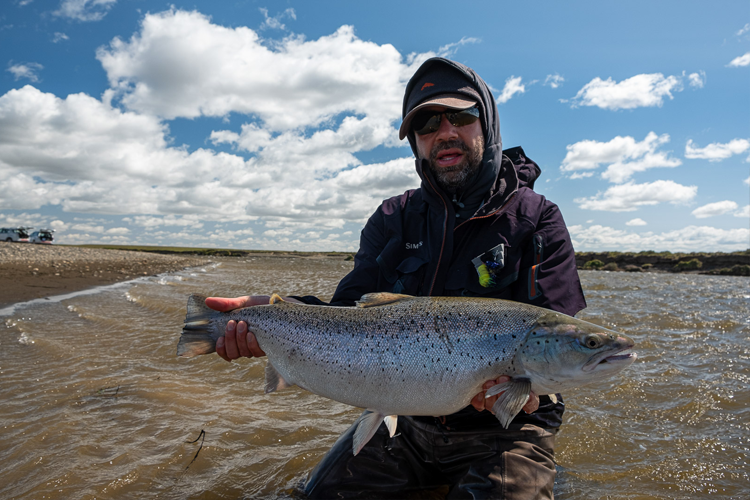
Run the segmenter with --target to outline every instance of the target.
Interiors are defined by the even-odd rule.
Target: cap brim
[[[462,110],[470,108],[477,105],[477,101],[460,94],[443,94],[421,103],[413,108],[404,118],[399,130],[399,136],[400,140],[404,139],[408,133],[410,128],[411,122],[416,113],[423,109],[430,107],[451,109],[452,110]]]

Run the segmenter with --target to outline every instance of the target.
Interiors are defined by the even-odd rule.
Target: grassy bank
[[[739,252],[723,253],[719,252],[711,253],[706,252],[688,253],[656,252],[652,251],[634,252],[582,252],[576,253],[576,262],[579,269],[594,270],[637,272],[651,271],[664,272],[688,272],[702,274],[750,276],[750,249]]]
[[[77,247],[90,248],[109,249],[156,253],[161,254],[206,256],[226,256],[230,257],[261,256],[294,256],[312,258],[339,258],[343,260],[350,260],[354,257],[352,252],[312,252],[292,251],[270,250],[246,250],[190,247],[177,247],[155,246],[133,245],[109,245],[91,244],[89,245],[72,245]]]

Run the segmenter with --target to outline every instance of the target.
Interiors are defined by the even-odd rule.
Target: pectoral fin
[[[362,415],[353,436],[353,454],[356,456],[375,434],[384,420],[389,430],[391,437],[395,434],[396,426],[397,416],[387,416],[375,411],[369,411]]]
[[[265,371],[265,393],[270,393],[290,387],[295,384],[287,382],[275,368],[270,361],[266,364]]]
[[[493,412],[504,428],[508,428],[509,424],[522,409],[528,400],[531,390],[531,380],[524,378],[518,378],[510,381],[492,386],[486,393],[485,397],[491,397],[500,394],[492,409]]]

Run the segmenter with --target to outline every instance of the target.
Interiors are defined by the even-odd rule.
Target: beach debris
[[[417,297],[388,293],[373,293],[362,296],[356,307],[342,307],[307,305],[286,301],[274,294],[269,304],[244,308],[225,313],[216,312],[205,305],[205,297],[193,294],[188,301],[185,323],[177,350],[178,356],[188,357],[215,352],[215,341],[223,335],[228,320],[246,321],[267,356],[265,393],[269,393],[295,385],[328,398],[370,411],[361,419],[354,436],[353,451],[356,455],[384,421],[392,437],[396,431],[398,415],[438,416],[452,414],[468,405],[486,381],[508,374],[512,380],[487,390],[487,397],[501,393],[492,409],[500,422],[506,428],[526,403],[531,391],[538,395],[554,394],[614,375],[632,363],[638,356],[630,351],[635,343],[626,336],[554,311],[517,302],[494,299],[461,297]]]

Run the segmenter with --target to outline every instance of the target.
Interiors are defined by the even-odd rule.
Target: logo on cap
[[[420,91],[424,90],[425,88],[434,86],[434,84],[432,83],[426,83],[421,87]]]

